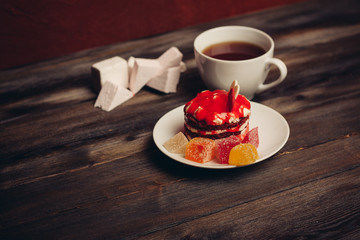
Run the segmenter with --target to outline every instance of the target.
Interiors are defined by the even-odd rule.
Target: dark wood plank
[[[233,207],[217,212],[205,214],[197,219],[190,219],[181,223],[167,226],[166,228],[147,233],[141,239],[356,239],[359,234],[360,225],[359,214],[360,183],[359,179],[360,169],[356,168],[345,173],[343,172],[315,181],[280,192],[238,205],[235,201]],[[342,203],[336,200],[342,198]]]
[[[357,176],[360,165],[359,158],[350,154],[355,150],[359,151],[360,135],[323,144],[306,149],[284,154],[261,164],[252,167],[227,171],[213,171],[187,167],[165,158],[159,153],[150,153],[146,156],[138,154],[135,161],[133,157],[87,168],[77,172],[71,172],[2,191],[0,195],[12,200],[1,205],[4,219],[4,232],[15,236],[31,229],[30,233],[38,234],[42,233],[47,239],[56,237],[55,231],[62,236],[83,237],[87,234],[100,238],[103,231],[119,236],[131,238],[140,235],[162,230],[209,216],[240,207],[250,209],[247,204],[272,197],[295,188],[301,188],[293,198],[300,199],[291,203],[300,208],[309,190],[314,194],[318,191],[322,192],[323,183],[316,189],[307,186],[320,180],[325,182],[330,178],[338,178],[338,175],[347,175],[348,170],[353,172],[347,191],[358,193],[359,183]],[[341,190],[345,198],[350,197],[355,208],[353,216],[342,216],[346,218],[359,218],[359,197],[349,196]],[[328,184],[330,188],[341,188],[347,178],[335,184],[333,179]],[[75,230],[83,225],[98,227],[83,232]],[[340,196],[332,200],[341,206],[344,200]],[[310,218],[306,221],[314,220],[307,210],[301,213]],[[285,198],[282,204],[288,204],[289,199]],[[262,230],[267,226],[256,225]],[[156,162],[151,156],[157,155]],[[355,222],[354,228],[360,222]],[[315,213],[321,211],[314,209]],[[290,216],[287,221],[291,222]],[[48,230],[45,234],[44,229]]]

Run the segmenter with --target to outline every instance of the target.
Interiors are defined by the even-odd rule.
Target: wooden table
[[[0,78],[0,222],[0,239],[360,239],[360,2],[356,0],[330,1],[314,0],[205,24],[147,38],[98,48],[43,62],[2,71]],[[263,162],[249,167],[224,170],[203,169],[184,165],[165,156],[156,146],[152,138],[154,125],[165,113],[185,103],[205,88],[196,69],[192,46],[193,39],[204,30],[221,25],[244,25],[259,28],[273,36],[276,46],[275,56],[283,60],[288,67],[288,77],[279,87],[256,96],[253,100],[277,110],[287,119],[291,130],[289,141],[277,154]],[[92,90],[90,66],[94,63],[113,56],[155,58],[172,46],[178,47],[183,54],[188,70],[182,74],[177,94],[163,94],[145,87],[133,98],[109,113],[93,107],[98,94]]]

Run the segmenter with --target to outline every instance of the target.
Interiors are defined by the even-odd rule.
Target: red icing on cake
[[[239,94],[236,99],[233,106],[232,111],[229,111],[228,106],[228,92],[224,90],[220,90],[210,91],[207,90],[200,93],[193,99],[186,104],[184,109],[185,113],[193,117],[200,122],[204,122],[208,125],[221,125],[225,123],[230,123],[237,122],[240,118],[247,117],[250,113],[250,103],[244,96]]]

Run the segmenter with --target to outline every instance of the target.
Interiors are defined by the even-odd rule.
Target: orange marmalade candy
[[[240,144],[231,149],[229,156],[229,164],[232,165],[243,166],[254,163],[259,157],[258,154],[257,150],[255,146],[251,144],[246,143],[244,144]]]
[[[186,147],[185,158],[189,160],[201,163],[204,163],[209,161],[213,159],[215,155],[215,151],[216,145],[214,140],[206,138],[198,137],[192,139],[188,142]]]

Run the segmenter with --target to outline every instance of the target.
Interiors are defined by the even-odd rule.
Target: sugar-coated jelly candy
[[[213,159],[215,155],[215,149],[216,145],[214,140],[205,138],[197,137],[192,139],[188,142],[186,147],[185,158],[189,160],[201,163],[204,163],[209,161]]]
[[[246,143],[244,144],[240,144],[236,146],[230,151],[229,160],[229,164],[232,165],[242,166],[247,165],[253,163],[259,158],[257,150],[255,146],[251,144]]]
[[[229,162],[229,155],[232,148],[241,143],[240,139],[236,136],[232,135],[232,136],[225,138],[215,140],[216,146],[216,148],[215,155],[219,162],[219,163],[224,164],[228,164]]]
[[[188,140],[185,135],[181,132],[179,132],[171,138],[166,141],[163,145],[167,151],[172,152],[170,153],[184,154],[186,149],[186,146],[188,142]]]
[[[242,142],[243,143],[249,143],[253,145],[254,145],[257,149],[259,145],[258,128],[259,127],[254,127],[256,128],[251,129],[246,135]]]

